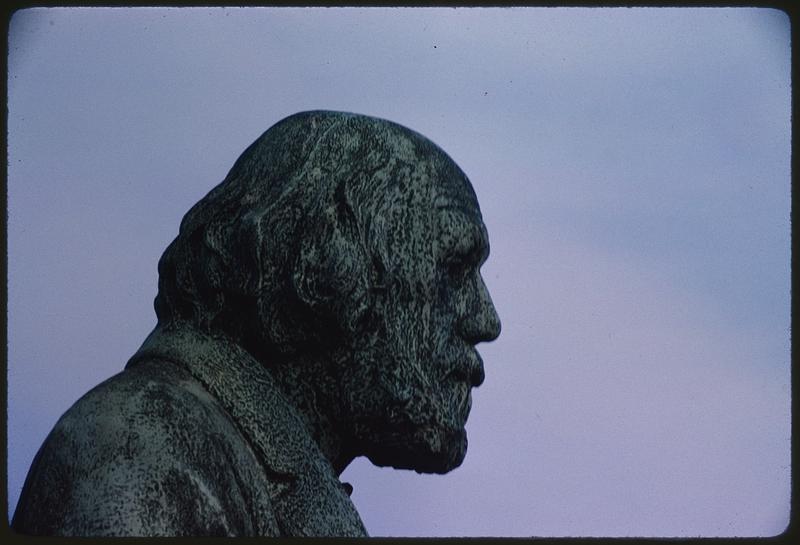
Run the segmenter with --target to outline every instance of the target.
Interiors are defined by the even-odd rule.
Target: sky
[[[223,179],[240,153],[272,124],[300,110],[343,110],[387,118],[418,131],[440,145],[470,177],[478,197],[491,242],[491,255],[481,271],[504,326],[499,340],[480,346],[487,379],[474,393],[466,461],[445,476],[375,467],[360,457],[341,474],[371,536],[770,536],[787,528],[790,504],[790,23],[783,11],[748,8],[161,8],[39,8],[16,12],[8,36],[8,492],[10,517],[33,456],[60,415],[90,388],[119,371],[155,325],[156,264],[187,210]]]

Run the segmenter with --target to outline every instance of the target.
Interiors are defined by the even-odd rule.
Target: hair
[[[417,183],[419,179],[433,180],[437,164],[453,162],[430,141],[409,129],[385,120],[342,112],[312,111],[292,115],[270,128],[241,155],[224,180],[188,211],[181,223],[178,236],[167,248],[159,262],[159,291],[154,303],[159,324],[186,320],[208,333],[222,332],[252,352],[279,358],[305,350],[324,349],[367,328],[380,308],[381,298],[392,272],[387,267],[387,206],[415,191],[429,191],[430,183]]]

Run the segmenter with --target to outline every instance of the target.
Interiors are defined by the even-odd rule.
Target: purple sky
[[[790,28],[785,13],[764,9],[375,9],[40,9],[16,12],[9,32],[8,197],[8,414],[9,514],[13,512],[30,461],[57,418],[89,388],[120,370],[155,324],[156,264],[187,209],[223,178],[239,154],[270,125],[301,109],[339,109],[384,117],[413,128],[444,148],[472,179],[490,235],[492,254],[482,271],[504,325],[500,339],[481,348],[488,379],[475,393],[464,466],[442,477],[374,467],[359,458],[343,473],[370,535],[503,536],[765,536],[782,532],[789,520],[790,466],[789,296],[790,278]]]

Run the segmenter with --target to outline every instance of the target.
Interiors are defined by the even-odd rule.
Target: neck
[[[159,323],[140,349],[128,362],[128,366],[148,356],[163,357],[177,361],[209,360],[212,377],[220,372],[217,350],[201,348],[204,341],[226,342],[234,355],[238,351],[255,364],[267,369],[281,395],[303,422],[311,438],[331,465],[337,478],[355,457],[337,423],[341,421],[339,414],[338,391],[332,391],[331,384],[335,385],[339,382],[330,376],[330,367],[322,359],[300,358],[275,365],[264,365],[264,361],[275,362],[274,358],[248,350],[244,345],[222,333],[210,334],[187,322],[174,321],[166,324]],[[219,382],[214,378],[205,377],[204,383]],[[188,339],[173,339],[174,335],[185,335]]]
[[[332,466],[338,477],[355,457],[348,447],[348,443],[339,423],[340,421],[337,409],[339,405],[336,400],[339,391],[332,391],[331,385],[335,383],[329,373],[329,366],[318,360],[305,358],[269,368],[272,375],[284,395],[301,416],[310,434]]]

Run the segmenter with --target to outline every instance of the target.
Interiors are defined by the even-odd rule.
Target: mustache
[[[365,380],[371,384],[372,402],[382,406],[390,419],[403,419],[400,415],[410,416],[415,425],[427,424],[430,416],[438,413],[437,401],[431,396],[447,389],[447,384],[458,383],[464,385],[464,392],[459,404],[465,403],[471,388],[480,386],[485,380],[483,361],[475,347],[459,339],[453,339],[439,346],[425,347],[415,343],[411,346],[396,343],[396,339],[382,337],[370,339],[361,338],[362,344],[350,354],[363,361],[371,361],[378,372],[351,378],[361,382]],[[357,406],[368,402],[363,400],[353,400]]]
[[[445,379],[451,379],[466,382],[472,387],[478,387],[485,381],[485,372],[482,358],[474,346],[465,346],[463,349],[453,350],[447,359],[449,363],[446,367]]]

